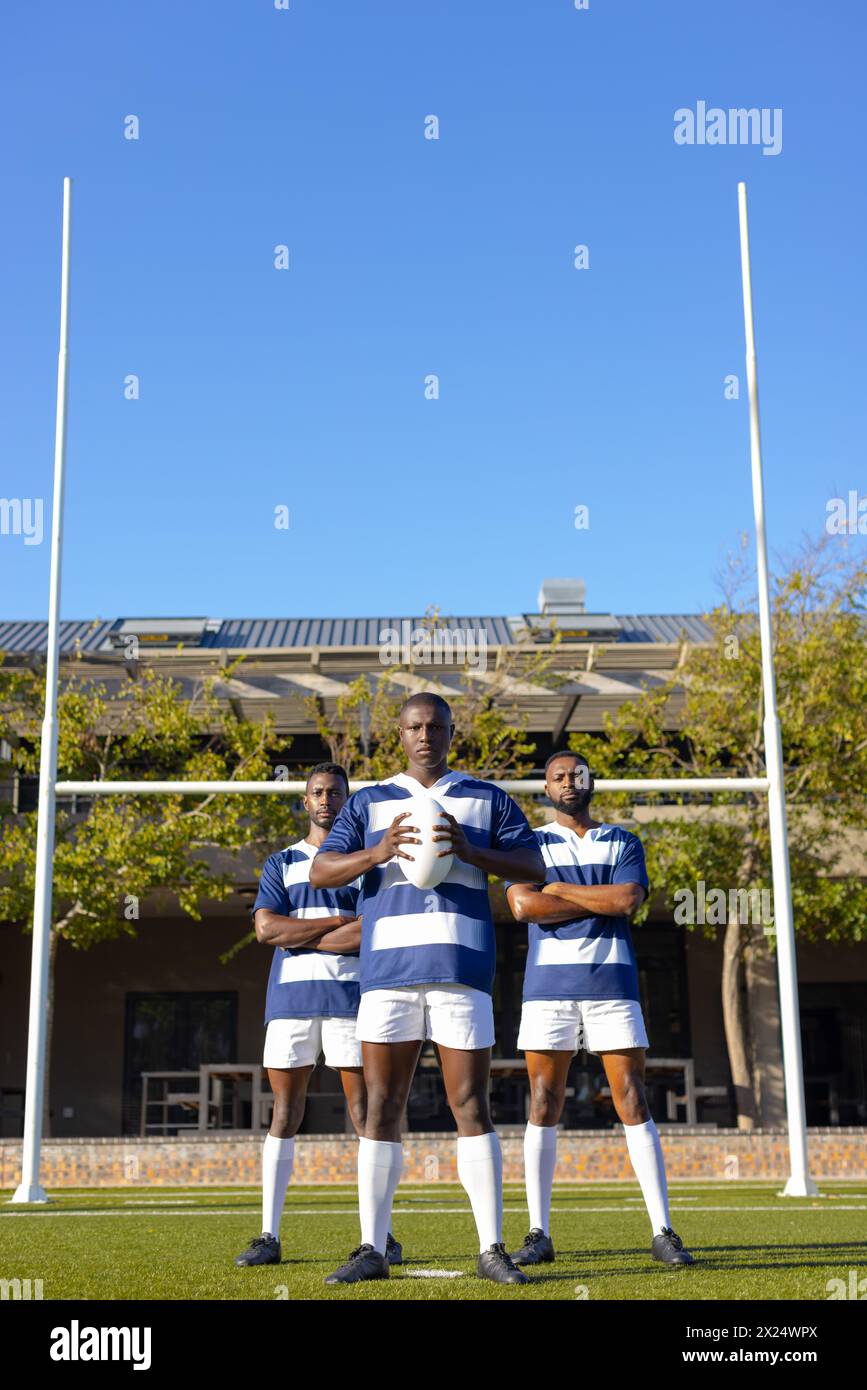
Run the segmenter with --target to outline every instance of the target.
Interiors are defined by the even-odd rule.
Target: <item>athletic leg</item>
[[[524,1140],[525,1180],[531,1232],[541,1231],[550,1238],[550,1207],[556,1161],[557,1127],[563,1112],[567,1077],[574,1052],[569,1051],[526,1051],[526,1059],[530,1092],[530,1112]]]
[[[281,1220],[287,1188],[293,1171],[295,1136],[303,1118],[309,1080],[313,1070],[312,1064],[289,1068],[267,1068],[274,1099],[271,1127],[265,1138],[262,1153],[262,1231],[236,1259],[235,1264],[241,1267],[280,1263],[282,1254],[279,1237]]]
[[[424,1005],[420,991],[407,987],[390,990],[374,990],[362,995],[355,1034],[361,1044],[366,1105],[363,1133],[359,1136],[358,1181],[361,1245],[340,1268],[326,1279],[327,1284],[349,1283],[388,1276],[388,1239],[393,1199],[402,1168],[401,1124],[424,1035]]]
[[[670,1225],[665,1164],[659,1135],[648,1106],[644,1084],[647,1037],[639,1005],[634,1001],[590,1001],[583,1006],[588,1048],[601,1057],[617,1115],[622,1123],[632,1166],[638,1179],[652,1228],[652,1256],[666,1264],[693,1264],[694,1260]]]
[[[602,1052],[601,1056],[616,1112],[623,1125],[631,1161],[640,1185],[655,1237],[670,1226],[665,1167],[658,1131],[648,1108],[644,1087],[645,1051],[642,1047]]]
[[[264,1142],[262,1166],[263,1184],[263,1234],[268,1233],[279,1239],[280,1224],[288,1185],[294,1164],[294,1141],[304,1115],[307,1091],[313,1067],[309,1065],[290,1069],[268,1068],[269,1080],[274,1097],[271,1126]]]
[[[366,1120],[367,1102],[367,1093],[363,1075],[363,1068],[342,1067],[340,1071],[341,1082],[352,1122],[359,1140],[363,1140]],[[403,1250],[392,1234],[393,1223],[391,1209],[388,1214],[388,1222],[386,1256],[391,1267],[403,1263]]]
[[[401,1125],[422,1043],[420,1039],[394,1043],[362,1042],[367,1110],[363,1136],[359,1140],[358,1177],[362,1244],[372,1245],[380,1254],[385,1255],[394,1194],[398,1184],[403,1163],[401,1140]]]
[[[439,1044],[439,1055],[446,1095],[458,1129],[457,1150],[458,1175],[470,1199],[477,1227],[481,1253],[502,1242],[502,1155],[499,1139],[491,1123],[489,1103],[490,1048],[459,1050]]]
[[[363,1075],[363,1067],[340,1067],[339,1074],[342,1088],[346,1101],[351,1122],[356,1133],[360,1137],[364,1136],[367,1104],[366,1106],[367,1095]]]

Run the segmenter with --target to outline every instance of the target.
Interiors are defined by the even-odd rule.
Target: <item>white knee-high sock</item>
[[[293,1170],[295,1137],[280,1139],[269,1133],[264,1140],[262,1162],[263,1234],[268,1233],[279,1239],[280,1226],[287,1188]]]
[[[387,1236],[390,1226],[393,1200],[403,1166],[402,1143],[370,1140],[363,1137],[359,1139],[358,1168],[359,1211],[362,1243],[369,1244],[385,1255]]]
[[[502,1241],[502,1153],[498,1136],[495,1131],[477,1136],[459,1136],[457,1140],[457,1162],[458,1176],[469,1197],[477,1227],[481,1252]]]
[[[645,1123],[637,1125],[624,1125],[627,1144],[632,1165],[640,1185],[652,1226],[654,1235],[659,1234],[664,1227],[670,1227],[667,1188],[664,1161],[658,1130],[651,1118]]]
[[[528,1122],[524,1139],[525,1182],[531,1229],[540,1229],[549,1236],[551,1198],[556,1161],[557,1126],[538,1126]]]

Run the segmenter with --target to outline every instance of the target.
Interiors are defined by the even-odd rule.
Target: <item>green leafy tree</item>
[[[172,896],[188,916],[200,921],[205,901],[223,900],[232,893],[233,875],[218,867],[218,851],[263,853],[294,836],[298,825],[286,796],[98,796],[74,811],[57,808],[49,978],[47,1059],[50,1063],[56,952],[60,939],[81,950],[123,934],[136,936],[140,907],[150,895]],[[180,683],[147,667],[114,690],[83,676],[74,664],[64,670],[58,705],[58,776],[60,780],[267,780],[274,776],[276,741],[270,717],[255,725],[239,718],[215,697],[212,680],[201,683],[192,699],[185,698]],[[10,746],[4,773],[37,774],[45,685],[41,673],[16,671],[0,666],[0,734]],[[0,803],[5,814],[0,817],[0,920],[32,927],[36,847],[36,811],[12,815],[10,805]],[[47,1062],[45,1132],[49,1132]]]
[[[778,708],[783,740],[794,919],[797,935],[808,941],[858,942],[867,936],[867,889],[863,842],[867,822],[867,652],[864,603],[867,566],[846,556],[835,558],[827,541],[808,546],[771,584]],[[756,603],[747,590],[747,569],[742,559],[732,565],[722,603],[706,616],[712,634],[708,645],[685,647],[683,663],[663,687],[643,693],[606,718],[604,738],[573,734],[569,746],[587,756],[597,777],[765,776],[761,655]],[[644,795],[650,821],[640,823],[651,882],[661,886],[677,922],[699,881],[724,889],[726,902],[721,990],[726,1040],[740,1128],[752,1129],[758,1113],[754,1046],[742,989],[744,966],[774,950],[774,935],[754,909],[772,882],[767,795],[727,794],[676,798]],[[598,814],[615,819],[637,802],[634,794],[598,796]],[[684,924],[715,937],[715,922],[688,923]]]

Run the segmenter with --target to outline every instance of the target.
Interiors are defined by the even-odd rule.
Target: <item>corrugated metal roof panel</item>
[[[712,630],[699,615],[673,615],[620,615],[620,621],[623,628],[620,640],[634,642],[676,643],[682,640],[684,630],[688,641],[703,642],[710,640]]]
[[[217,630],[203,633],[200,648],[230,648],[258,650],[316,646],[327,647],[378,646],[383,629],[396,630],[401,641],[405,631],[425,627],[430,620],[423,616],[389,617],[357,618],[242,618],[223,621]],[[700,642],[710,640],[710,629],[698,615],[627,615],[618,617],[622,627],[618,642],[677,643],[685,632],[689,641]],[[17,653],[45,651],[48,623],[32,621],[0,623],[0,651]],[[118,628],[124,619],[94,622],[69,620],[61,623],[61,651],[72,652],[77,639],[85,651],[99,650],[110,632]],[[443,617],[442,621],[449,629],[483,631],[490,646],[509,644],[515,640],[508,618],[499,616]]]
[[[99,650],[107,635],[117,626],[116,620],[99,621],[69,620],[60,622],[60,648],[63,653],[73,651],[78,641],[83,651]],[[40,653],[47,649],[47,622],[11,622],[0,623],[0,651],[22,653],[29,652]]]

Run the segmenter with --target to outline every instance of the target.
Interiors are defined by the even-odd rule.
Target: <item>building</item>
[[[271,952],[251,945],[225,965],[219,959],[248,929],[256,866],[237,864],[236,895],[197,923],[177,913],[146,904],[137,939],[122,938],[79,953],[62,943],[58,953],[51,1075],[52,1135],[67,1136],[137,1134],[141,1123],[142,1072],[186,1072],[204,1062],[259,1062],[261,1055],[263,1003]],[[381,675],[395,647],[419,642],[412,634],[431,630],[426,618],[373,617],[357,619],[127,619],[62,623],[62,654],[80,653],[80,674],[119,685],[145,663],[172,674],[191,693],[206,675],[216,678],[216,695],[252,720],[271,710],[280,731],[291,736],[291,776],[326,756],[307,702],[312,694],[328,713],[353,677]],[[442,630],[451,635],[448,655],[415,662],[397,677],[409,692],[427,684],[458,692],[467,681],[489,682],[503,653],[529,642],[547,648],[554,616],[561,639],[553,663],[560,679],[556,690],[509,678],[508,697],[526,717],[538,771],[573,730],[600,731],[605,711],[668,679],[683,657],[684,645],[707,642],[710,631],[699,616],[588,614],[580,581],[545,581],[535,613],[443,619]],[[677,927],[666,909],[658,907],[634,935],[653,1058],[693,1058],[701,1122],[729,1126],[734,1116],[720,998],[722,944]],[[852,948],[799,944],[798,957],[809,1125],[867,1125],[867,942]],[[3,926],[0,993],[0,1136],[21,1134],[31,941],[13,924]],[[761,1125],[778,1126],[785,1118],[775,971],[767,963],[748,972],[746,987],[755,1061],[761,1080]],[[495,1005],[500,1061],[515,1057],[525,945],[525,929],[511,920],[501,893],[493,894],[499,953]],[[574,1064],[564,1123],[570,1128],[610,1126],[614,1116],[597,1059],[581,1054]],[[437,1073],[421,1069],[407,1113],[410,1129],[428,1131],[452,1127]],[[347,1120],[331,1074],[319,1069],[304,1127],[311,1134],[345,1129]],[[0,623],[0,647],[10,665],[39,661],[46,644],[46,623]],[[526,1081],[502,1068],[493,1088],[494,1121],[510,1125],[524,1120]],[[676,1073],[649,1075],[652,1104],[659,1119],[685,1120]],[[35,806],[35,779],[16,779],[0,791],[13,815]],[[194,1105],[148,1112],[152,1125],[167,1117],[169,1129],[197,1124]],[[240,656],[241,669],[226,670]]]

